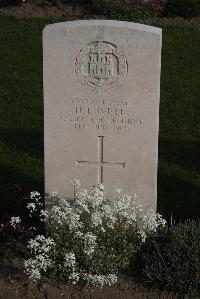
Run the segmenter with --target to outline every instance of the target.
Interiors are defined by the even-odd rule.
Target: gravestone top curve
[[[152,33],[160,34],[162,33],[162,29],[157,27],[152,26],[138,23],[129,22],[125,21],[105,20],[79,20],[75,21],[70,21],[62,22],[51,24],[46,25],[43,30],[43,34],[44,33],[49,30],[54,30],[58,29],[59,30],[63,28],[77,27],[84,26],[82,27],[95,26],[104,26],[109,27],[107,26],[114,27],[125,27],[136,30],[141,30]]]

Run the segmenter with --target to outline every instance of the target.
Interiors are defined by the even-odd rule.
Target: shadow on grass
[[[0,192],[0,211],[4,213],[9,213],[13,211],[16,207],[17,203],[17,197],[16,186],[18,185],[27,189],[30,189],[30,191],[35,190],[39,191],[39,192],[43,193],[44,188],[43,183],[43,178],[41,177],[37,179],[31,176],[26,175],[18,169],[16,169],[7,165],[0,164],[0,187],[1,185]]]
[[[200,142],[194,141],[181,140],[179,141],[161,137],[159,140],[159,158],[164,160],[170,163],[171,164],[176,164],[187,171],[197,172],[197,174],[200,174],[200,158],[199,160],[200,152]]]
[[[44,179],[44,175],[42,172],[37,178],[35,174],[39,172],[38,166],[39,167],[40,162],[37,160],[43,158],[43,130],[35,128],[0,128],[1,144],[5,146],[5,150],[8,149],[8,156],[4,156],[10,158],[10,161],[5,160],[8,158],[1,159],[0,168],[0,211],[5,213],[10,212],[15,208],[17,203],[16,192],[16,185],[26,188],[24,189],[36,190],[43,193],[44,188],[43,185]],[[29,165],[30,162],[30,172],[27,176],[27,170],[25,170]],[[24,160],[24,165],[19,166],[19,159],[23,162]],[[35,162],[37,161],[37,166]]]
[[[200,218],[200,187],[196,185],[171,175],[170,176],[164,173],[163,174],[161,169],[158,173],[158,211],[162,214],[164,218],[170,221],[171,215],[172,215],[174,221],[178,222],[182,221],[186,219],[196,219]]]
[[[33,158],[41,158],[43,155],[43,151],[44,145],[43,147],[44,140],[43,133],[43,129],[31,128],[2,128],[4,129],[0,129],[1,143],[9,147],[12,151],[19,152],[19,151],[24,152],[29,155]]]
[[[159,159],[158,182],[158,211],[170,222],[171,214],[175,223],[189,219],[196,219],[200,218],[200,176],[199,171],[200,167],[199,152],[200,145],[198,142],[176,141],[164,138],[160,138],[159,143]]]

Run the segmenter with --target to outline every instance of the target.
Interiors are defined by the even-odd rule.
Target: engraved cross
[[[96,162],[82,161],[76,160],[76,166],[96,166],[97,168],[97,184],[102,184],[103,182],[103,168],[105,167],[118,168],[122,168],[122,170],[125,166],[125,162],[120,163],[114,162],[105,162],[104,159],[103,155],[104,151],[102,150],[104,150],[103,146],[104,144],[103,142],[104,136],[98,136],[98,161]]]

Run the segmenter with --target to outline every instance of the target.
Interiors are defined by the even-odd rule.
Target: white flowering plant
[[[134,255],[149,234],[155,233],[158,228],[164,226],[166,222],[160,215],[151,210],[144,212],[141,205],[137,205],[136,194],[124,194],[118,189],[114,200],[106,199],[103,185],[97,185],[87,189],[82,188],[79,181],[74,180],[74,198],[70,199],[60,198],[56,192],[46,195],[46,209],[44,210],[39,202],[40,194],[32,192],[32,196],[33,202],[28,203],[27,207],[31,216],[32,214],[37,213],[46,226],[46,235],[39,235],[29,240],[28,247],[31,252],[32,256],[25,261],[25,270],[29,278],[36,281],[40,279],[45,272],[51,271],[73,284],[84,282],[88,284],[97,286],[110,285],[116,282],[120,270],[128,267],[130,260]]]

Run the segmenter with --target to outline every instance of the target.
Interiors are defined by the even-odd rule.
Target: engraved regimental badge
[[[127,61],[125,56],[122,51],[112,44],[108,42],[102,41],[97,41],[89,43],[85,48],[83,48],[80,52],[76,58],[75,69],[76,76],[78,80],[80,80],[82,84],[91,90],[95,92],[105,92],[110,89],[114,87],[122,80],[126,77],[128,68],[127,67]]]

